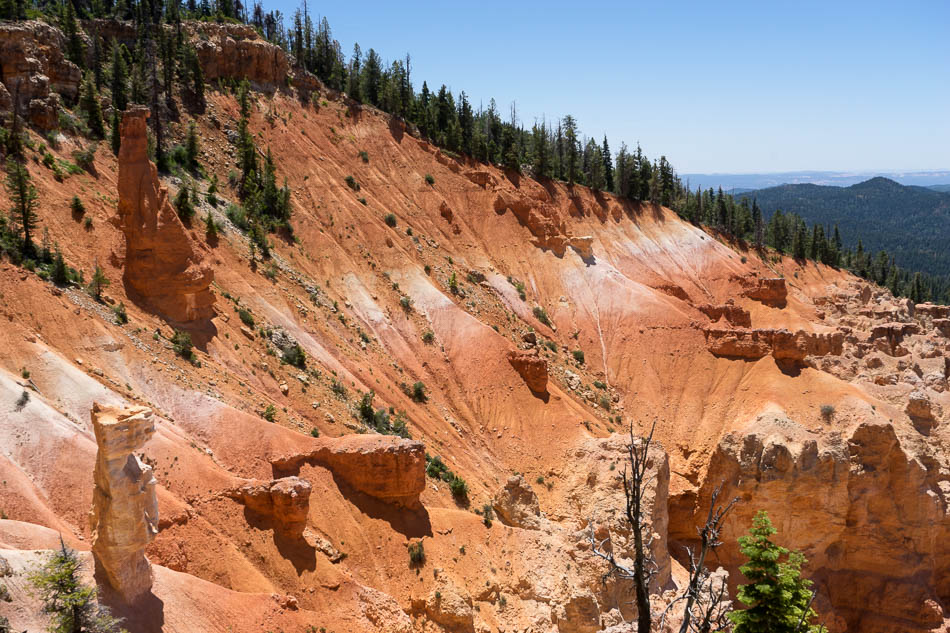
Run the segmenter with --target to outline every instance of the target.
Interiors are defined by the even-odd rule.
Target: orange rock
[[[159,184],[156,167],[147,158],[146,121],[150,113],[145,107],[134,107],[124,113],[121,125],[122,142],[119,157],[118,192],[119,196],[118,211],[126,246],[123,278],[132,296],[137,295],[151,308],[172,321],[183,323],[207,319],[213,316],[214,297],[210,289],[214,274],[195,248],[183,225],[168,200],[167,189]]]
[[[745,296],[769,305],[776,305],[780,306],[785,303],[787,296],[787,286],[784,278],[764,278],[758,280],[756,286],[746,291]]]
[[[276,529],[289,534],[301,534],[306,526],[311,490],[311,483],[297,477],[292,476],[265,482],[251,482],[237,489],[225,492],[226,496],[238,500],[253,512],[271,519]]]
[[[547,386],[548,374],[546,361],[540,357],[536,349],[527,351],[517,350],[508,351],[507,360],[523,379],[532,392],[542,394],[547,392]]]
[[[143,446],[155,431],[151,410],[143,407],[125,409],[101,406],[94,402],[92,412],[92,423],[98,447],[94,477],[93,504],[90,519],[93,536],[92,550],[98,567],[102,569],[111,586],[130,603],[150,592],[152,584],[151,566],[145,556],[145,547],[157,534],[158,510],[154,478],[151,466],[145,464],[132,453]]]

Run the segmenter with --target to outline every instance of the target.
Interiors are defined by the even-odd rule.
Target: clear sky
[[[456,94],[464,89],[476,106],[494,97],[503,113],[516,100],[520,118],[528,127],[537,119],[573,114],[585,134],[601,139],[606,132],[615,152],[622,140],[633,147],[638,141],[652,158],[664,153],[680,172],[758,172],[804,170],[917,170],[950,168],[950,0],[782,2],[761,1],[529,2],[485,0],[470,2],[363,2],[309,3],[311,14],[325,15],[348,58],[357,40],[365,53],[372,46],[386,61],[411,53],[415,88],[425,79],[433,89],[445,82]],[[265,8],[278,8],[290,17],[299,3],[295,0],[264,0]]]

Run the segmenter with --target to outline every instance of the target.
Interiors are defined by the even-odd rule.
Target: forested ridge
[[[904,197],[871,191],[841,199],[821,196],[821,211],[813,212],[769,192],[735,197],[713,189],[690,191],[665,155],[650,159],[641,147],[586,137],[573,115],[525,123],[514,102],[503,109],[492,99],[477,108],[464,89],[456,95],[442,83],[436,90],[424,80],[416,90],[410,55],[387,63],[372,47],[365,52],[357,43],[348,55],[333,35],[327,18],[316,19],[304,4],[291,16],[234,0],[168,2],[164,0],[0,0],[0,19],[44,19],[59,26],[67,37],[67,56],[88,73],[77,109],[83,134],[100,139],[108,135],[95,102],[100,94],[108,95],[118,107],[137,102],[151,106],[152,145],[159,168],[165,172],[174,164],[176,148],[168,148],[163,120],[180,103],[195,115],[203,109],[204,83],[196,54],[180,27],[184,20],[251,24],[264,38],[291,54],[295,64],[358,103],[374,106],[406,121],[416,133],[451,154],[464,155],[540,179],[554,179],[614,193],[619,197],[669,206],[690,222],[705,225],[729,239],[742,240],[764,251],[767,246],[802,260],[810,259],[850,269],[917,301],[948,299],[950,260],[935,248],[943,238],[927,221],[927,213],[912,213],[910,225],[897,220],[871,227],[877,216],[861,218],[862,204],[873,198],[874,209],[893,209]],[[235,186],[244,204],[229,213],[266,254],[268,230],[291,230],[289,192],[281,188],[269,158],[263,168],[257,164],[245,126],[238,141],[241,175]],[[103,40],[95,33],[87,33],[92,42],[92,65],[80,35],[84,18],[108,18],[134,21],[140,38],[132,49]],[[5,235],[7,250],[29,255],[13,234]],[[112,116],[110,138],[116,151],[118,116]],[[914,204],[926,194],[940,198],[939,193],[915,187]],[[201,177],[201,166],[190,161],[186,166],[195,177]],[[217,85],[246,95],[247,87]],[[858,206],[838,206],[848,200],[859,200]],[[246,115],[246,97],[242,97],[242,115]]]

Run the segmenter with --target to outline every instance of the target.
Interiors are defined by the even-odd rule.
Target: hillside
[[[854,248],[860,238],[866,252],[873,253],[883,249],[895,257],[899,266],[936,275],[950,274],[950,254],[945,247],[950,235],[950,194],[925,187],[905,186],[891,180],[880,177],[846,187],[825,186],[810,184],[785,185],[748,192],[742,195],[755,199],[768,217],[777,209],[798,214],[810,223],[814,222],[829,226],[838,225],[845,245]]]
[[[738,541],[759,509],[769,510],[783,545],[804,551],[816,590],[815,606],[830,631],[923,632],[950,628],[950,384],[950,308],[909,302],[841,270],[728,244],[669,209],[443,152],[404,120],[331,90],[245,26],[186,23],[207,81],[204,110],[190,109],[175,91],[178,118],[166,118],[169,147],[185,143],[192,118],[200,138],[199,171],[157,174],[147,157],[146,110],[134,104],[121,114],[120,152],[100,142],[88,170],[67,168],[89,139],[41,115],[60,104],[32,95],[24,165],[38,191],[38,233],[86,281],[53,284],[45,266],[0,262],[0,557],[10,564],[10,601],[0,603],[14,630],[42,631],[47,623],[24,575],[62,536],[130,631],[325,631],[625,633],[635,615],[629,581],[603,578],[607,568],[591,551],[591,539],[610,535],[617,557],[629,561],[633,547],[621,486],[628,427],[641,436],[657,424],[646,510],[656,571],[650,596],[657,615],[685,588],[691,547],[715,489],[740,501],[725,523],[711,567],[723,567],[732,596],[741,580]],[[136,544],[147,555],[153,577],[144,597],[131,604],[92,562],[106,503],[101,487],[129,474],[99,460],[110,449],[150,466],[158,516],[120,516],[114,525],[149,522]],[[262,165],[270,150],[278,179],[289,190],[290,224],[262,236],[242,228],[239,183],[241,100],[229,86],[251,79],[246,127]],[[70,92],[79,73],[56,53],[57,29],[29,23],[0,27],[4,82],[21,72]],[[142,425],[132,443],[103,439],[102,418]],[[181,222],[169,203],[193,185],[195,216]],[[97,265],[111,282],[98,302],[85,287]],[[120,38],[135,36],[130,24],[104,21],[97,26]],[[440,476],[436,455],[453,474]]]

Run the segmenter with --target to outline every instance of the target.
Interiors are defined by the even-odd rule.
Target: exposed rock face
[[[841,355],[843,347],[844,334],[840,332],[826,333],[813,333],[801,331],[793,333],[784,329],[738,329],[709,327],[704,330],[708,350],[718,356],[752,359],[758,359],[770,354],[778,360],[802,361],[810,356]]]
[[[593,236],[574,236],[569,239],[569,244],[585,260],[593,258]]]
[[[95,403],[92,410],[92,422],[98,447],[94,476],[93,506],[90,519],[93,532],[93,553],[98,567],[103,571],[111,586],[130,603],[150,592],[152,584],[151,567],[145,555],[145,546],[154,539],[158,526],[158,511],[154,478],[151,468],[132,454],[134,450],[141,448],[155,431],[151,410],[143,407],[124,409],[101,406]]]
[[[265,482],[253,482],[227,492],[227,496],[238,500],[253,512],[271,519],[278,530],[289,535],[300,535],[306,527],[309,505],[309,501],[312,487],[308,481],[292,476]]]
[[[425,448],[421,442],[391,436],[367,435],[351,435],[331,440],[322,440],[320,445],[311,452],[278,458],[271,463],[276,474],[296,474],[303,463],[316,463],[326,467],[356,490],[383,501],[411,509],[420,507],[419,496],[425,487]]]
[[[175,211],[169,202],[167,189],[159,184],[156,167],[147,158],[146,120],[149,114],[147,108],[136,107],[124,113],[121,125],[121,149],[119,154],[118,213],[126,243],[124,281],[128,287],[152,308],[170,320],[183,323],[207,319],[213,316],[214,297],[210,289],[214,274],[197,251]]]
[[[540,204],[536,201],[526,196],[504,191],[498,194],[493,205],[496,213],[503,213],[507,210],[511,211],[522,225],[526,227],[535,238],[535,244],[541,248],[550,250],[559,256],[563,256],[569,240],[564,222],[555,208],[549,205]]]
[[[787,296],[787,286],[784,278],[765,278],[758,279],[756,285],[745,292],[745,296],[769,305],[775,305],[780,306],[785,303]]]
[[[468,631],[474,631],[474,614],[472,597],[465,589],[446,577],[441,577],[437,587],[428,596],[425,603],[425,612],[428,619],[442,626],[447,630],[463,632]]]
[[[506,525],[528,529],[538,529],[541,523],[540,518],[540,508],[536,493],[520,474],[509,477],[505,485],[496,495],[493,501],[493,508],[499,519]]]
[[[716,322],[723,318],[731,325],[739,327],[751,327],[751,317],[749,311],[733,304],[731,300],[723,305],[717,305],[705,304],[698,306],[698,309],[706,315],[711,321]]]
[[[0,24],[0,110],[9,110],[15,98],[18,102],[18,112],[39,128],[46,130],[58,127],[59,100],[57,93],[70,102],[74,102],[78,96],[81,74],[79,67],[66,59],[63,53],[66,49],[65,38],[60,30],[43,22],[35,21]]]
[[[508,352],[507,357],[508,361],[524,380],[526,384],[532,392],[542,394],[547,392],[547,386],[548,374],[546,361],[538,355],[537,350],[513,350]]]
[[[671,508],[672,539],[688,545],[696,536],[684,514],[705,514],[711,489],[724,480],[723,499],[737,495],[743,500],[730,515],[722,539],[725,545],[719,549],[719,560],[741,581],[737,568],[743,561],[735,540],[746,531],[756,510],[765,509],[776,519],[781,544],[803,551],[809,560],[806,572],[817,584],[820,612],[832,612],[842,619],[832,630],[863,631],[927,631],[942,625],[950,606],[950,552],[942,545],[950,535],[950,478],[929,453],[898,437],[891,423],[864,421],[846,435],[833,434],[822,437],[781,416],[762,415],[744,431],[724,436],[712,457],[698,504],[687,498],[677,499]]]
[[[194,41],[195,47],[206,81],[214,82],[219,78],[236,79],[240,80],[246,77],[254,88],[269,91],[273,91],[283,86],[290,70],[290,63],[287,56],[281,48],[262,39],[251,26],[233,24],[229,25],[193,23],[198,36]]]

